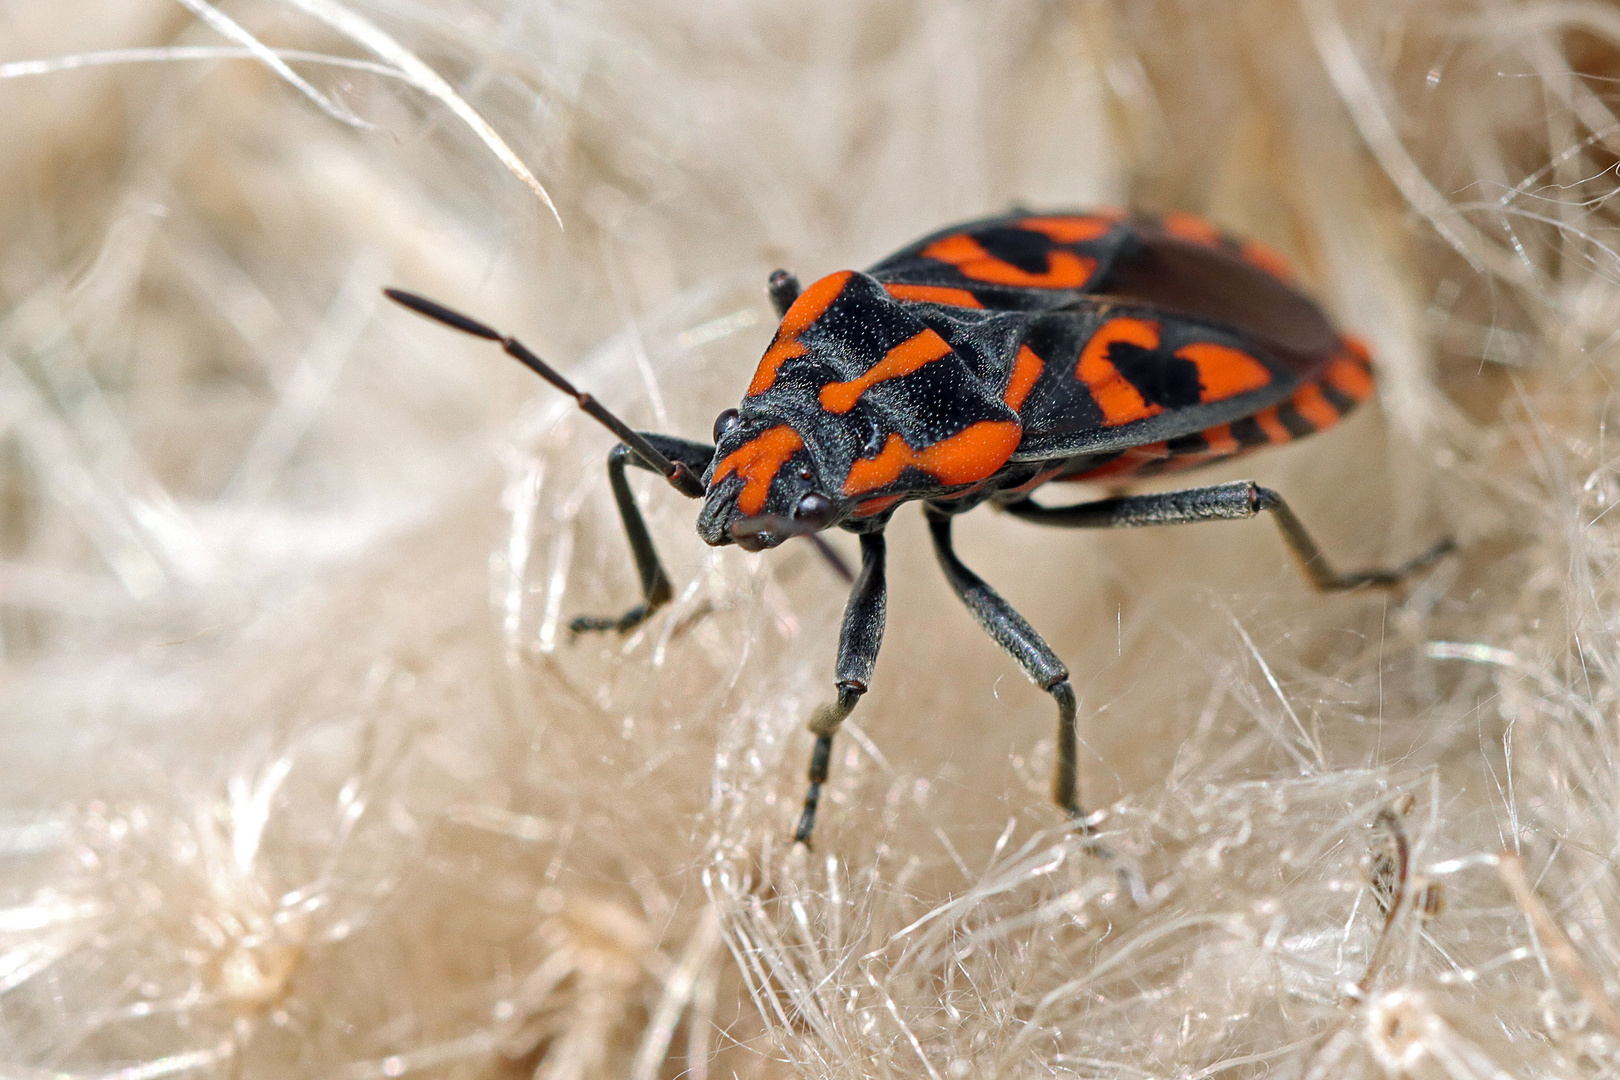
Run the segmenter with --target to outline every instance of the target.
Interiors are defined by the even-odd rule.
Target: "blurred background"
[[[214,1076],[607,1078],[1611,1076],[1620,1049],[1616,589],[1620,483],[1607,442],[1620,320],[1615,221],[1620,12],[1600,2],[878,0],[547,3],[128,0],[116,5],[0,0],[0,1073],[21,1078]],[[811,741],[803,723],[828,694],[845,587],[804,543],[761,555],[703,547],[690,506],[648,476],[637,480],[678,599],[633,635],[569,641],[568,619],[630,605],[636,582],[601,467],[612,438],[496,350],[387,305],[385,284],[429,293],[519,336],[639,426],[700,438],[740,395],[773,330],[766,274],[861,268],[930,230],[1018,203],[1041,209],[1108,204],[1194,212],[1284,252],[1334,317],[1373,347],[1380,399],[1322,436],[1199,475],[1280,489],[1341,567],[1398,561],[1449,535],[1460,551],[1400,594],[1314,595],[1265,521],[1091,535],[1038,530],[987,511],[962,520],[959,550],[1053,642],[1081,694],[1083,794],[1111,848],[1147,882],[1145,905],[1074,842],[1047,801],[1052,705],[975,626],[940,578],[916,512],[890,529],[890,623],[874,687],[840,738],[813,854],[788,845]]]

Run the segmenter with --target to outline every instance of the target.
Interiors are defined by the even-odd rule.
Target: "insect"
[[[1271,248],[1231,238],[1192,215],[1114,211],[1013,213],[950,227],[919,240],[865,271],[834,272],[804,289],[786,270],[772,273],[767,289],[782,321],[737,407],[718,414],[711,444],[634,430],[517,341],[428,299],[393,289],[387,295],[418,313],[494,342],[566,393],[622,440],[608,455],[608,476],[640,578],[642,602],[619,616],[575,618],[575,632],[631,630],[672,598],[673,590],[625,477],[629,465],[660,473],[682,495],[703,500],[696,531],[707,544],[759,551],[836,526],[858,535],[862,560],[845,610],[836,661],[834,699],[815,711],[808,725],[816,738],[795,839],[809,844],[836,731],[869,688],[886,622],[885,528],[900,504],[921,501],[944,576],[977,621],[1055,702],[1059,722],[1052,799],[1086,829],[1077,791],[1076,699],[1065,664],[1020,614],[957,557],[951,541],[954,516],[987,502],[1024,521],[1063,528],[1114,528],[1250,518],[1269,511],[1312,585],[1324,591],[1395,585],[1452,550],[1447,540],[1397,568],[1334,573],[1298,518],[1276,492],[1247,481],[1051,506],[1030,496],[1052,481],[1123,482],[1214,462],[1329,428],[1373,391],[1367,349],[1335,328]]]

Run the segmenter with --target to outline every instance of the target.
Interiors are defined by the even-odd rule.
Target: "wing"
[[[1077,299],[1106,273],[1114,257],[1133,232],[1130,218],[1117,210],[1090,213],[1012,214],[966,223],[932,234],[879,262],[869,271],[896,299],[962,307],[1007,310],[1038,310],[1062,306]]]
[[[1233,238],[1194,216],[1095,211],[1036,215],[1020,213],[972,222],[931,235],[879,263],[872,272],[887,291],[934,325],[965,309],[1017,311],[1026,325],[1022,341],[1041,362],[1041,372],[1019,412],[1025,432],[1014,461],[1109,453],[1183,437],[1277,413],[1283,426],[1291,414],[1290,398],[1321,385],[1330,366],[1345,364],[1346,344],[1321,309],[1296,286],[1286,261],[1266,246]],[[1310,427],[1301,417],[1296,436]]]
[[[1254,339],[1228,327],[1142,305],[1119,304],[1091,299],[1061,310],[1031,316],[1021,345],[1041,360],[1041,370],[1019,413],[1024,435],[1012,460],[1029,461],[1118,452],[1133,447],[1171,440],[1250,417],[1289,398],[1306,382],[1300,370]]]
[[[880,262],[870,272],[892,296],[904,302],[952,307],[1033,312],[1057,310],[1095,298],[1152,307],[1231,328],[1308,380],[1340,351],[1341,338],[1320,308],[1298,288],[1285,259],[1264,244],[1233,238],[1191,214],[1156,215],[1101,210],[1044,214],[1019,213],[971,222],[934,233]]]

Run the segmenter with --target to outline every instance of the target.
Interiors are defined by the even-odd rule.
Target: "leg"
[[[624,633],[637,626],[672,598],[673,590],[628,483],[625,466],[632,465],[651,470],[647,463],[622,442],[610,452],[608,459],[609,480],[640,578],[643,602],[618,616],[578,616],[569,624],[572,633],[612,630]],[[670,459],[683,464],[699,476],[706,470],[714,452],[713,447],[672,437],[646,434],[645,438]]]
[[[1008,513],[1040,524],[1076,528],[1109,528],[1251,518],[1270,510],[1288,547],[1315,588],[1324,592],[1344,591],[1368,585],[1384,587],[1396,585],[1432,565],[1456,547],[1450,539],[1444,540],[1399,567],[1337,573],[1330,568],[1324,555],[1295,514],[1277,493],[1247,480],[1199,488],[1153,494],[1111,498],[1065,507],[1045,507],[1027,498],[1004,507]]]
[[[809,846],[822,786],[827,779],[833,736],[869,686],[883,634],[886,615],[885,542],[882,532],[861,535],[862,567],[845,609],[836,668],[836,703],[820,707],[813,715],[808,727],[817,738],[808,774],[809,786],[794,839]]]
[[[1052,785],[1052,800],[1077,820],[1085,816],[1077,801],[1077,759],[1076,700],[1068,679],[1069,671],[1042,638],[1013,607],[959,560],[952,546],[952,517],[929,509],[928,518],[936,553],[946,578],[981,626],[1019,663],[1031,680],[1053,697],[1059,709],[1057,756]]]

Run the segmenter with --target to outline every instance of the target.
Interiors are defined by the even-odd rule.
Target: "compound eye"
[[[825,528],[833,519],[835,512],[833,504],[827,496],[816,492],[812,492],[803,496],[799,501],[794,512],[794,519],[817,529]]]
[[[740,421],[738,409],[729,408],[720,412],[715,421],[713,431],[714,442],[718,443],[722,437],[736,427]]]

